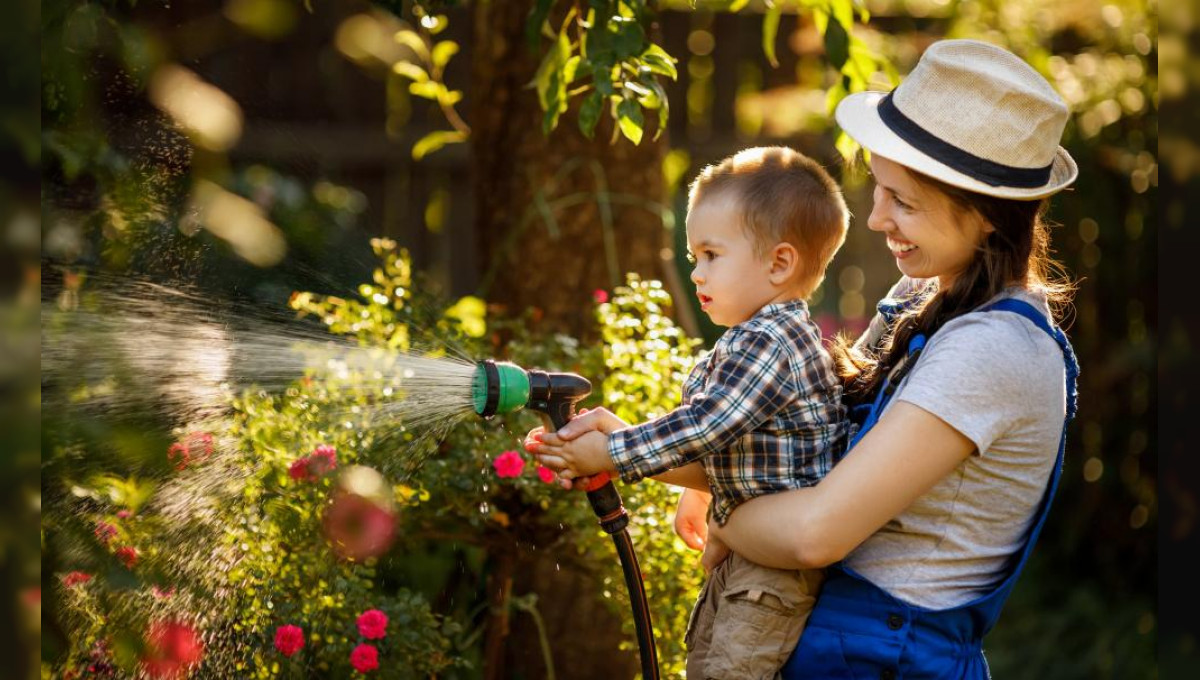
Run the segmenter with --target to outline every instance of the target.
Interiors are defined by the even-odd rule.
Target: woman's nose
[[[874,231],[885,231],[889,229],[889,224],[885,209],[881,207],[881,202],[877,200],[873,202],[871,213],[868,216],[867,224],[868,228]]]

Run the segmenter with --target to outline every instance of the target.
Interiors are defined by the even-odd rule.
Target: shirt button
[[[887,620],[887,626],[892,630],[898,630],[902,628],[904,624],[904,620],[903,617],[897,614],[891,614]]]
[[[889,668],[882,670],[880,676],[881,680],[895,680],[896,676],[896,670]]]

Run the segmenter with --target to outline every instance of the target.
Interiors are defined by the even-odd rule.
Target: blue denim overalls
[[[1027,539],[1010,574],[995,590],[968,603],[949,609],[933,610],[911,605],[896,599],[841,563],[832,567],[798,646],[781,671],[784,680],[932,679],[985,679],[991,677],[982,650],[982,638],[994,625],[1005,602],[1040,533],[1059,480],[1065,446],[1066,426],[1076,412],[1076,381],[1079,370],[1071,347],[1061,330],[1049,324],[1045,317],[1027,302],[1007,298],[979,310],[1018,313],[1052,336],[1063,351],[1066,368],[1067,413],[1056,462]],[[894,390],[886,381],[875,402],[866,408],[866,417],[849,450],[876,421]],[[925,342],[922,337],[909,345],[909,364]],[[883,310],[886,317],[896,310]]]

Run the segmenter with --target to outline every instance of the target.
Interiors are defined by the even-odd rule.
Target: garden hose
[[[569,373],[551,373],[535,370],[527,371],[511,363],[486,360],[478,364],[472,388],[472,396],[476,413],[488,420],[498,413],[507,413],[527,408],[541,413],[547,433],[561,429],[574,415],[576,404],[591,393],[591,384],[584,377]],[[611,535],[619,556],[630,597],[640,655],[643,680],[659,680],[657,655],[648,605],[640,568],[627,528],[629,518],[614,484],[606,472],[591,477],[585,489],[589,502],[603,529]]]

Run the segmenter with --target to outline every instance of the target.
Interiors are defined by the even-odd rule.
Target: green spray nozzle
[[[591,393],[591,383],[583,377],[569,373],[548,372],[537,370],[526,370],[512,363],[487,360],[478,363],[472,387],[472,394],[475,412],[485,418],[490,418],[499,413],[509,413],[525,408],[530,408],[548,416],[547,429],[552,431],[562,427],[574,414],[576,403]]]

